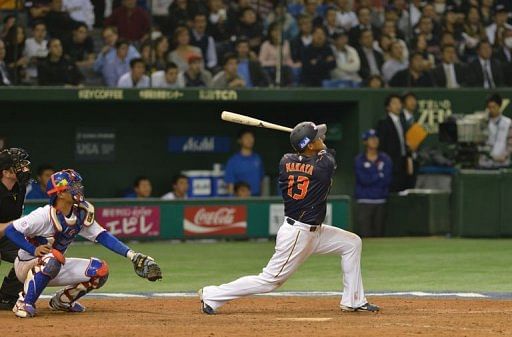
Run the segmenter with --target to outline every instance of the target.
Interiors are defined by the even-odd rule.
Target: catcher
[[[101,288],[108,279],[109,269],[106,262],[97,258],[86,259],[65,257],[65,252],[77,235],[98,243],[118,254],[127,257],[133,263],[136,274],[151,281],[155,281],[163,277],[160,268],[152,258],[132,250],[103,228],[94,219],[94,207],[84,199],[82,177],[75,171],[70,169],[53,173],[47,185],[47,193],[50,198],[50,204],[35,210],[26,216],[0,227],[0,237],[5,227],[5,235],[20,248],[14,266],[17,278],[24,283],[24,290],[20,295],[13,310],[16,316],[23,318],[34,317],[36,313],[36,302],[46,286],[66,286],[52,297],[49,303],[50,309],[69,312],[85,312],[85,307],[76,301],[92,290]]]

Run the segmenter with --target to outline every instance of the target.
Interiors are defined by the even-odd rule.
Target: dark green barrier
[[[462,170],[456,175],[454,193],[456,217],[455,218],[455,234],[460,236],[477,237],[493,237],[508,236],[512,235],[511,199],[512,195],[512,172],[508,170],[485,171],[467,170]]]
[[[430,235],[439,235],[451,232],[450,209],[450,194],[443,192],[434,192],[430,193],[413,193],[406,196],[393,195],[389,198],[388,203],[386,225],[386,236],[407,236]]]
[[[251,199],[219,199],[205,200],[163,201],[159,199],[152,199],[141,201],[118,199],[90,199],[96,209],[96,218],[100,224],[121,238],[134,239],[189,239],[223,237],[262,238],[275,236],[284,216],[281,198],[253,198]],[[350,198],[345,196],[332,196],[328,202],[328,213],[325,223],[345,229],[350,228]],[[37,207],[43,204],[39,202],[27,201],[24,213],[28,213]]]

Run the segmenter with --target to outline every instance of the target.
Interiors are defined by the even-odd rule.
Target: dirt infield
[[[0,312],[0,322],[3,336],[31,336],[46,337],[67,336],[71,337],[82,336],[136,336],[140,337],[169,336],[337,336],[512,336],[512,300],[431,299],[417,298],[387,298],[376,297],[372,299],[384,309],[379,313],[341,313],[338,308],[338,297],[285,297],[281,298],[253,297],[236,301],[224,306],[216,316],[208,316],[200,313],[198,300],[193,298],[169,299],[87,299],[82,302],[89,310],[81,314],[51,312],[47,307],[47,301],[40,301],[38,316],[32,319],[18,319],[10,312]]]

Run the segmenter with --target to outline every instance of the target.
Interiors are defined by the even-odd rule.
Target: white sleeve
[[[45,229],[52,225],[50,221],[50,216],[49,214],[50,210],[48,205],[44,207],[40,207],[33,211],[31,213],[12,222],[14,229],[23,234],[27,237],[32,237],[45,234]]]
[[[99,225],[95,220],[94,222],[91,226],[87,227],[84,226],[79,233],[79,235],[88,240],[94,242],[99,234],[105,231],[105,229]]]

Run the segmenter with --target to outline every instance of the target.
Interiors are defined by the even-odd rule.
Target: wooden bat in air
[[[225,121],[246,125],[264,128],[273,129],[286,132],[291,132],[293,128],[290,128],[275,124],[264,121],[254,118],[239,114],[227,111],[223,111],[221,115],[221,119]]]

